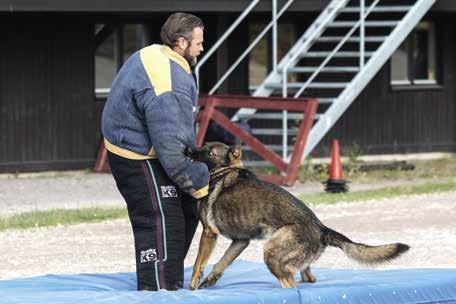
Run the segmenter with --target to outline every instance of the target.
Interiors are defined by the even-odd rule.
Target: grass
[[[351,192],[334,194],[321,192],[323,193],[305,194],[299,195],[300,199],[307,203],[314,204],[330,204],[343,201],[348,202],[362,201],[384,199],[406,195],[414,195],[441,192],[456,191],[456,181],[449,181],[451,182],[439,183],[427,183],[410,186],[406,186],[388,187],[377,189]]]
[[[40,211],[28,212],[4,218],[0,218],[0,231],[10,229],[25,229],[38,227],[42,227],[88,223],[123,218],[127,218],[127,212],[126,208],[83,208],[81,209],[60,209],[45,211]],[[390,187],[372,190],[358,191],[339,194],[317,193],[313,194],[299,195],[300,199],[309,204],[330,204],[342,201],[347,202],[362,201],[391,198],[403,195],[421,194],[452,191],[456,191],[456,181],[442,183],[428,183],[411,186]]]
[[[349,168],[344,170],[344,177],[354,183],[373,183],[381,181],[394,180],[438,179],[445,179],[455,177],[454,173],[456,172],[456,156],[432,160],[424,160],[408,161],[406,162],[415,166],[415,170],[378,170],[367,172],[363,172],[359,170],[360,165],[364,164],[364,162],[354,159],[344,163]],[[311,181],[322,181],[328,179],[328,164],[322,165],[319,169],[309,164],[312,162],[310,161],[302,166],[301,166],[298,177],[298,180],[302,182]]]
[[[0,218],[0,230],[13,229],[25,229],[30,228],[51,226],[68,225],[84,223],[96,222],[127,217],[127,210],[124,208],[84,208],[80,209],[59,209],[44,211],[37,211],[21,213],[10,217]]]
[[[414,170],[379,170],[364,172],[359,169],[361,165],[369,163],[358,160],[355,156],[344,163],[344,178],[354,183],[375,183],[380,181],[403,180],[444,180],[455,176],[456,168],[456,156],[449,157],[433,160],[421,160],[407,161],[407,163],[415,166]],[[312,163],[312,159],[309,159],[300,167],[297,179],[301,182],[306,182],[313,181],[320,182],[328,179],[328,173],[329,163],[321,164],[317,166]],[[279,174],[278,170],[273,167],[263,167],[261,168],[249,168],[254,172],[260,174]]]

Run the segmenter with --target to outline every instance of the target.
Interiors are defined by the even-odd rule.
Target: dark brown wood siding
[[[58,0],[0,0],[0,11],[11,12],[99,12],[132,13],[144,14],[146,12],[171,12],[175,11],[198,12],[239,12],[249,5],[252,0],[172,0],[174,1],[162,0],[147,1],[145,0],[132,0],[128,1],[120,0],[99,0],[95,1],[91,0],[70,1]],[[331,0],[302,0],[300,1],[295,1],[290,8],[291,11],[319,11],[325,7]],[[432,9],[435,11],[456,11],[456,5],[454,0],[438,0]],[[271,1],[260,1],[256,8],[257,11],[270,11],[271,7]],[[286,1],[278,1],[280,7]]]
[[[25,18],[17,16],[4,18],[0,30],[0,165],[0,171],[31,170],[87,167],[92,163],[95,156],[94,106],[93,35],[93,25],[76,20],[52,20],[48,17],[38,16]]]
[[[456,47],[456,24],[450,16],[440,15],[433,17],[438,20],[439,48],[442,64],[442,83],[440,88],[428,88],[424,87],[407,90],[401,90],[393,89],[390,85],[390,66],[389,62],[384,66],[354,103],[349,108],[324,139],[312,154],[317,155],[328,155],[331,148],[331,141],[336,138],[340,140],[342,146],[348,151],[357,145],[364,154],[445,151],[456,151],[456,126],[455,122],[456,108]]]
[[[1,14],[2,24],[0,35],[0,172],[9,171],[82,168],[90,167],[94,160],[101,135],[99,128],[102,103],[96,103],[94,95],[94,49],[93,24],[108,20],[113,22],[120,16],[119,22],[129,22],[165,19],[167,15],[163,13],[138,19],[133,15],[119,13],[115,15],[90,15],[90,19],[82,14],[68,14],[63,17],[59,14]],[[455,151],[456,133],[455,119],[456,85],[456,25],[453,13],[429,16],[439,21],[439,47],[443,64],[443,79],[441,89],[393,90],[389,84],[389,64],[385,65],[356,101],[351,106],[317,148],[313,155],[329,156],[332,138],[340,138],[342,147],[359,146],[363,153],[385,153],[443,151]],[[214,84],[214,79],[227,69],[246,43],[246,26],[233,35],[237,39],[223,47],[221,55],[214,55],[203,70],[201,88],[203,93]],[[206,24],[206,51],[213,44],[235,17],[235,13],[205,13],[201,14]],[[221,92],[245,93],[247,86],[247,63],[243,63],[226,84],[222,86]],[[307,13],[295,19],[301,31],[315,17],[315,13]],[[157,30],[151,33],[151,40],[158,42]],[[158,29],[162,22],[149,22]]]

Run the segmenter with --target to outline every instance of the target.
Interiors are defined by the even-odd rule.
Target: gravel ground
[[[421,268],[425,267],[456,268],[456,226],[453,221],[456,216],[456,191],[426,195],[410,196],[386,200],[311,206],[318,217],[328,226],[343,233],[355,241],[363,242],[373,245],[390,242],[402,242],[411,245],[411,251],[393,262],[378,268]],[[11,230],[0,232],[0,243],[3,249],[0,253],[0,279],[6,279],[51,274],[131,272],[135,270],[132,232],[128,220],[124,219],[98,223],[23,230]],[[76,173],[68,176],[12,179],[7,176],[0,176],[0,215],[3,216],[29,210],[94,206],[123,206],[123,202],[116,189],[111,177],[107,175]],[[346,258],[340,250],[329,247],[313,267],[346,268],[359,268],[363,267]],[[244,252],[240,258],[253,261],[262,261],[262,242],[254,241]],[[214,253],[209,262],[214,263],[220,258],[230,242],[221,237]],[[200,232],[199,227],[185,264],[190,267],[195,260]],[[291,192],[321,191],[321,186],[316,184],[292,187]],[[380,186],[379,184],[359,186],[367,188]]]
[[[12,175],[0,174],[0,216],[6,216],[22,212],[38,210],[44,210],[60,208],[76,208],[100,206],[124,206],[124,202],[116,187],[115,183],[111,175],[107,174],[92,174],[82,171],[69,171],[71,172],[59,173],[23,174],[16,178]]]

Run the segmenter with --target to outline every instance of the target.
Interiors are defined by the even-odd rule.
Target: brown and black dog
[[[305,204],[281,187],[258,179],[254,174],[243,168],[240,145],[230,147],[222,143],[214,142],[205,144],[201,149],[187,151],[188,156],[195,160],[206,163],[211,171],[210,186],[210,194],[199,202],[199,209],[203,230],[190,284],[190,289],[204,288],[215,284],[225,270],[241,253],[249,244],[252,239],[267,239],[263,249],[264,260],[271,273],[276,276],[283,288],[297,287],[293,275],[300,270],[302,282],[315,283],[316,279],[310,270],[310,265],[319,258],[327,246],[334,246],[343,250],[348,257],[365,264],[376,264],[390,260],[407,251],[410,246],[400,243],[377,246],[370,246],[352,241],[343,235],[325,226]],[[219,233],[233,241],[221,259],[215,264],[211,273],[199,284],[205,266],[214,248]]]

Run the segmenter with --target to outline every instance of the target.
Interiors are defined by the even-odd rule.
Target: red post
[[[107,160],[107,151],[104,144],[104,140],[102,139],[98,150],[97,157],[93,170],[98,173],[109,172],[110,170]]]
[[[201,118],[200,117],[199,129],[196,140],[197,147],[201,147],[203,143],[205,134],[206,134],[209,124],[210,119],[213,114],[215,107],[215,103],[213,98],[209,98],[206,103],[206,105]]]
[[[302,154],[304,150],[308,135],[312,126],[314,116],[316,112],[317,108],[317,99],[311,99],[307,104],[306,110],[303,114],[303,118],[301,122],[294,147],[293,153],[291,157],[290,162],[287,167],[286,174],[284,181],[285,185],[291,186],[295,183],[299,169],[301,161]]]
[[[234,95],[215,95],[211,96],[201,96],[199,100],[199,106],[205,106],[204,112],[197,116],[200,123],[200,128],[197,137],[197,146],[203,145],[204,137],[211,118],[219,125],[251,147],[253,151],[266,160],[270,161],[277,169],[281,171],[280,175],[261,176],[262,179],[278,184],[292,186],[296,180],[301,159],[310,129],[311,128],[318,104],[316,99],[268,97],[258,97]],[[285,110],[302,112],[304,116],[300,126],[290,163],[284,162],[280,156],[247,132],[231,121],[222,113],[216,109],[217,107],[234,108],[249,108],[275,110]]]

